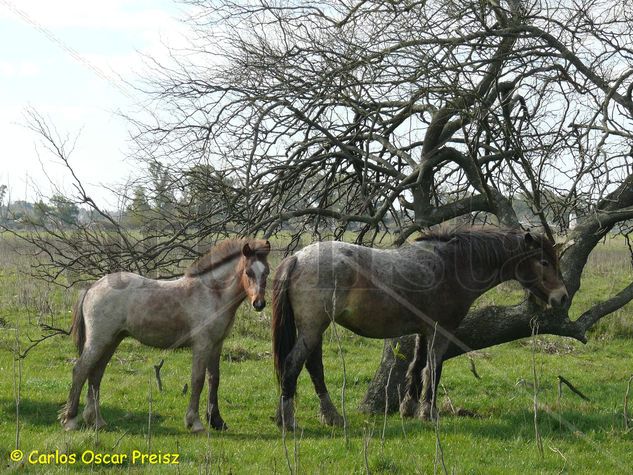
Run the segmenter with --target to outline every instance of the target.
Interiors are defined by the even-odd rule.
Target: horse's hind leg
[[[281,384],[281,396],[276,418],[277,425],[287,430],[294,430],[296,426],[294,415],[294,404],[293,400],[296,392],[296,386],[298,377],[306,361],[310,355],[316,348],[317,344],[320,340],[320,335],[307,339],[304,335],[300,335],[292,349],[286,358],[283,367],[283,372]]]
[[[88,388],[86,405],[82,414],[84,420],[86,424],[94,428],[99,429],[107,425],[101,416],[99,403],[100,389],[100,384],[107,365],[122,339],[118,337],[115,342],[107,346],[103,351],[99,359],[88,376]]]
[[[69,396],[67,402],[60,415],[60,421],[65,430],[74,430],[79,428],[80,424],[80,419],[77,414],[79,406],[79,402],[83,386],[90,373],[98,361],[100,352],[95,350],[92,346],[86,345],[81,355],[78,359],[73,369],[71,388],[69,392]]]
[[[344,422],[343,418],[338,412],[331,400],[325,383],[322,356],[322,339],[306,361],[305,365],[310,375],[316,392],[320,400],[320,418],[322,422],[328,425],[342,426]]]
[[[406,384],[405,393],[399,409],[402,417],[414,417],[418,408],[418,404],[422,391],[422,373],[427,357],[426,343],[421,335],[416,335],[415,344],[414,356],[408,368],[406,375]]]

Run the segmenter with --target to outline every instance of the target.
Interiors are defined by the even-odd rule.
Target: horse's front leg
[[[207,366],[207,373],[209,388],[207,411],[207,419],[211,427],[217,430],[227,430],[228,427],[222,418],[220,414],[218,402],[218,389],[220,381],[220,359],[222,347],[221,343],[215,346],[211,352]]]
[[[436,406],[437,392],[442,370],[444,355],[450,343],[448,339],[443,336],[436,334],[434,338],[428,343],[427,352],[427,363],[423,373],[423,382],[422,395],[418,412],[418,418],[425,420],[436,420],[439,414]]]
[[[399,410],[402,417],[414,417],[418,408],[418,404],[422,391],[422,374],[423,366],[426,361],[426,342],[421,334],[416,335],[414,355],[407,371],[405,381],[406,383],[404,396],[400,404]]]
[[[205,349],[193,347],[192,357],[191,393],[189,405],[185,417],[185,425],[192,433],[196,433],[204,431],[204,427],[199,416],[199,404],[200,396],[204,383],[206,366],[209,352]]]

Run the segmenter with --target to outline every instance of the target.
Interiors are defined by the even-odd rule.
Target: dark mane
[[[523,237],[527,233],[523,230],[491,227],[477,227],[473,226],[459,229],[441,228],[426,231],[414,241],[451,243],[457,255],[470,255],[484,262],[495,264],[501,264],[518,253],[526,251]],[[553,245],[549,240],[539,233],[530,232],[535,241],[534,249],[541,249],[553,263],[557,263],[558,259]]]
[[[211,248],[208,252],[197,259],[185,270],[185,275],[193,277],[207,272],[237,257],[241,256],[241,252],[243,245],[248,241],[244,239],[232,239],[223,241]]]

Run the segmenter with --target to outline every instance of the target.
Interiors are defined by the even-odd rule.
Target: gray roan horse
[[[276,423],[286,429],[295,427],[293,401],[298,376],[305,363],[320,401],[321,421],[331,425],[341,425],[342,419],[330,399],[324,380],[322,357],[322,334],[332,321],[360,335],[373,338],[391,338],[411,334],[418,334],[415,355],[407,374],[407,385],[400,409],[402,416],[427,419],[436,417],[435,392],[441,374],[443,355],[453,338],[452,334],[478,296],[504,281],[516,279],[532,294],[551,305],[563,306],[567,298],[567,292],[560,274],[557,254],[552,243],[542,236],[523,231],[514,231],[491,228],[469,228],[459,231],[439,231],[426,233],[415,242],[398,249],[378,250],[340,242],[323,242],[308,246],[282,262],[276,272],[273,291],[273,350],[276,370],[281,386],[281,395]]]
[[[106,366],[122,339],[130,335],[143,344],[159,348],[192,347],[193,356],[190,401],[185,417],[185,426],[193,432],[204,431],[199,415],[199,400],[207,371],[209,386],[207,420],[214,429],[226,429],[218,408],[219,362],[223,341],[229,333],[238,307],[246,297],[258,312],[265,307],[264,294],[269,267],[267,261],[270,245],[266,240],[224,240],[192,264],[181,278],[168,281],[160,281],[125,272],[110,274],[100,279],[81,296],[75,306],[72,333],[80,355],[73,369],[72,384],[68,400],[60,415],[61,423],[66,430],[79,428],[78,405],[84,382],[88,379],[88,393],[83,418],[86,423],[97,428],[106,425],[99,411],[99,388]]]

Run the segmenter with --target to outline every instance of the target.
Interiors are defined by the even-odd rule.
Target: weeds
[[[182,428],[183,388],[190,376],[190,352],[177,350],[169,353],[169,363],[162,368],[165,384],[162,393],[154,390],[154,365],[164,354],[125,340],[107,370],[102,386],[105,396],[102,410],[110,425],[95,438],[91,430],[63,434],[54,415],[66,396],[75,352],[69,338],[60,335],[42,342],[23,360],[14,358],[29,345],[28,337],[40,334],[39,322],[66,328],[71,324],[68,311],[76,292],[21,279],[16,268],[24,268],[26,256],[0,254],[0,382],[0,416],[0,440],[14,440],[16,448],[71,452],[99,446],[127,454],[134,449],[181,453],[181,473],[211,472],[236,473],[304,472],[387,473],[433,472],[436,442],[435,426],[384,413],[378,422],[382,449],[376,454],[374,427],[364,422],[368,418],[352,408],[360,401],[381,357],[382,342],[357,337],[339,326],[324,350],[324,363],[330,374],[341,372],[342,356],[345,362],[345,397],[348,440],[306,416],[304,432],[296,431],[285,458],[276,425],[269,418],[277,402],[270,355],[269,319],[244,308],[237,314],[235,331],[227,341],[228,356],[221,361],[226,376],[219,392],[231,430],[225,435],[208,432],[206,437],[193,437]],[[486,350],[486,357],[495,364],[493,372],[487,365],[481,379],[474,379],[467,357],[446,361],[443,382],[455,408],[465,404],[483,416],[465,418],[450,413],[442,417],[441,440],[447,465],[461,473],[533,473],[580,472],[625,473],[630,466],[631,418],[630,388],[633,384],[629,361],[621,356],[630,353],[630,342],[623,340],[624,329],[608,324],[612,319],[630,321],[631,305],[605,319],[600,340],[592,339],[586,347],[560,338],[533,338],[528,348],[523,344],[510,344]],[[586,306],[631,277],[629,261],[614,253],[605,256],[617,265],[612,268],[593,258],[577,302]],[[509,382],[524,377],[531,397],[538,388],[538,429],[547,449],[539,458],[525,442],[534,440],[533,411],[526,402],[526,393],[513,398],[517,389]],[[589,403],[578,397],[557,398],[557,376],[562,374],[593,399]],[[304,415],[318,411],[316,398],[306,397]],[[298,392],[312,394],[309,377],[300,378]],[[77,470],[73,467],[49,466],[46,471],[57,473]],[[211,450],[213,441],[222,441],[222,454]],[[503,304],[503,291],[493,297]],[[171,466],[154,470],[172,473]],[[132,472],[148,467],[127,467]],[[10,463],[3,459],[3,469]]]

